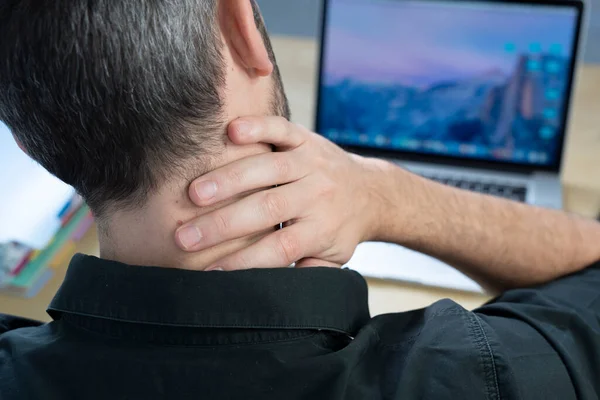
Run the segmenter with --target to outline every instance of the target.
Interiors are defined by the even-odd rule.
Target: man
[[[285,121],[287,106],[262,22],[251,0],[127,0],[65,1],[11,0],[0,5],[0,26],[4,39],[0,45],[0,116],[11,128],[22,148],[50,171],[78,189],[92,207],[99,223],[101,258],[74,256],[64,283],[48,310],[54,321],[46,324],[3,316],[0,325],[0,393],[3,399],[211,398],[220,399],[402,399],[598,398],[600,347],[600,266],[585,268],[600,259],[600,227],[595,223],[553,211],[537,209],[447,188],[409,174],[382,161],[352,157],[324,139]],[[369,319],[365,281],[355,272],[334,268],[284,268],[295,260],[299,266],[339,265],[348,260],[356,244],[366,239],[395,241],[448,261],[496,291],[512,290],[473,313],[446,299],[423,310]],[[272,228],[285,221],[284,229]]]

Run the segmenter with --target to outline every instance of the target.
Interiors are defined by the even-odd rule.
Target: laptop
[[[325,0],[324,7],[316,120],[316,131],[349,151],[391,160],[414,172],[441,183],[550,208],[562,208],[562,187],[559,179],[581,34],[584,6],[580,0],[473,1],[441,0]],[[482,290],[475,282],[441,262],[396,245],[384,243],[363,243],[347,265],[368,276],[477,292]]]

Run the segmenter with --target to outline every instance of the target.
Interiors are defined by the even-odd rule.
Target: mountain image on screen
[[[350,132],[367,136],[370,143],[375,143],[375,136],[384,137],[388,143],[401,143],[403,139],[407,140],[479,145],[509,153],[517,149],[524,151],[533,150],[554,154],[558,145],[556,140],[547,139],[561,128],[562,100],[567,86],[569,59],[549,53],[524,53],[517,56],[511,74],[504,74],[501,69],[493,69],[466,79],[442,81],[423,87],[398,84],[365,82],[349,78],[329,82],[321,88],[321,104],[320,125],[324,132]]]

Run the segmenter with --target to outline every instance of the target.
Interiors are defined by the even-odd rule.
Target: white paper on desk
[[[4,242],[15,241],[36,249],[45,247],[60,227],[60,222],[58,215],[65,205],[74,194],[74,189],[50,174],[42,167],[31,159],[18,148],[7,126],[0,122],[0,243]]]
[[[424,285],[454,289],[472,292],[483,292],[482,288],[475,282],[469,278],[448,265],[436,259],[394,244],[377,242],[367,242],[359,245],[352,258],[346,266],[355,270],[368,277],[405,281]]]

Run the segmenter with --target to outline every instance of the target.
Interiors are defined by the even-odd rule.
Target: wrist
[[[372,222],[373,230],[368,240],[394,243],[411,248],[416,246],[431,234],[430,230],[434,228],[436,217],[436,208],[440,206],[437,201],[432,202],[431,199],[437,198],[441,200],[443,193],[436,192],[439,185],[412,173],[390,162],[378,160],[382,164],[379,164],[379,177],[375,179],[376,187],[372,201],[376,212]]]
[[[398,220],[402,219],[402,208],[401,204],[402,194],[398,192],[404,187],[402,182],[406,179],[404,175],[409,173],[396,165],[390,162],[384,160],[372,158],[363,159],[366,172],[365,187],[365,192],[367,196],[367,207],[363,215],[366,215],[366,233],[364,237],[364,241],[379,241],[392,242],[394,237],[400,236],[397,228],[403,224]]]

